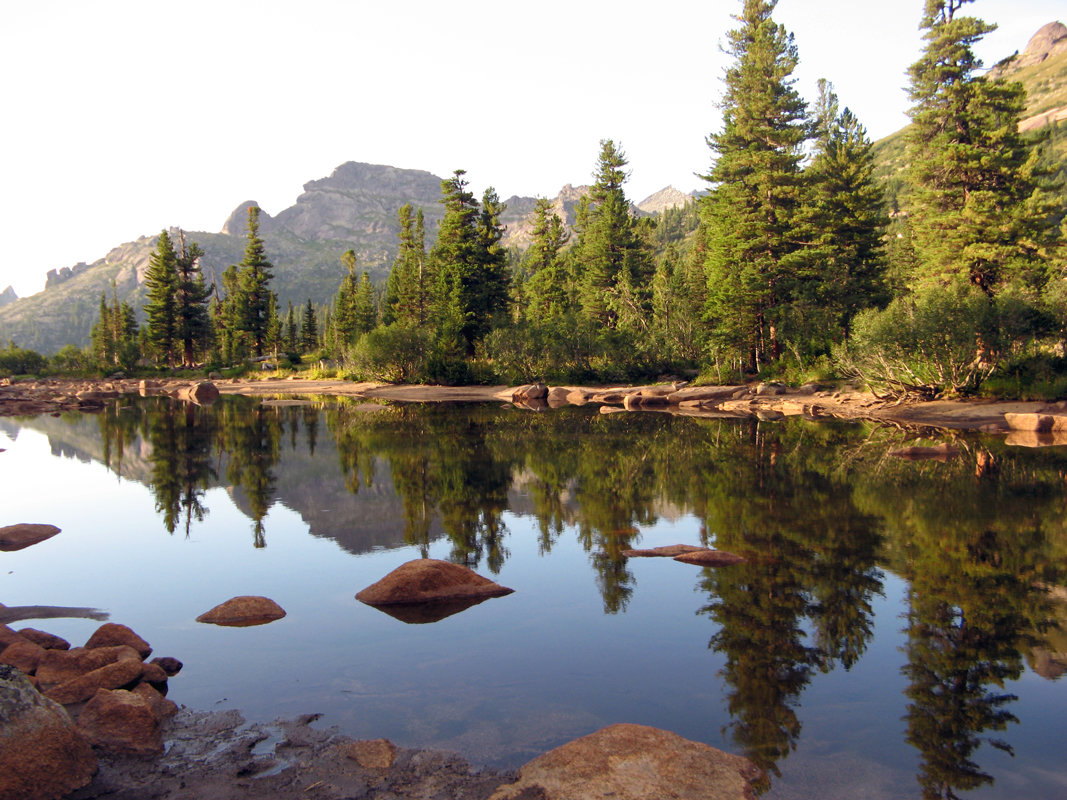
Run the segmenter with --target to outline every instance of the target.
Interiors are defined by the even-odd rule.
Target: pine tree
[[[316,350],[319,346],[319,329],[315,309],[310,298],[308,298],[303,312],[302,319],[300,337],[302,348],[304,352],[310,352]]]
[[[883,241],[888,220],[884,212],[884,194],[875,177],[872,146],[863,127],[848,108],[839,111],[838,99],[829,82],[820,81],[820,95],[814,115],[815,149],[811,164],[804,172],[804,201],[797,215],[797,238],[805,244],[794,260],[801,295],[799,312],[804,315],[825,317],[828,325],[823,346],[848,335],[852,317],[862,309],[887,303],[889,298],[885,280],[885,258]]]
[[[347,346],[353,343],[358,334],[356,318],[356,297],[358,289],[358,280],[356,276],[357,259],[353,250],[348,250],[342,256],[342,263],[346,271],[342,279],[334,302],[332,334],[334,339],[334,346],[339,352]]]
[[[116,367],[127,368],[133,366],[140,354],[139,332],[135,314],[128,302],[119,303],[117,296],[117,288],[113,282],[112,304],[108,304],[104,293],[101,294],[98,319],[91,332],[91,351],[100,370],[109,371]]]
[[[781,351],[779,328],[783,313],[789,306],[792,280],[783,262],[797,247],[793,234],[794,213],[800,198],[800,148],[808,137],[805,103],[794,88],[791,75],[799,60],[792,35],[771,19],[777,0],[744,0],[738,28],[728,33],[728,52],[735,59],[725,75],[726,91],[722,102],[723,129],[706,140],[717,158],[707,179],[714,186],[703,206],[708,290],[707,316],[715,352],[735,358],[743,370],[756,371],[759,365],[776,359]]]
[[[246,334],[249,345],[256,356],[262,356],[268,337],[268,328],[271,323],[270,313],[272,292],[269,287],[273,274],[273,266],[266,256],[264,241],[258,236],[260,208],[254,206],[249,208],[244,258],[238,266],[239,276],[237,287],[240,297],[237,307],[239,312],[238,329]]]
[[[972,46],[996,26],[958,13],[969,0],[926,0],[921,26],[926,43],[922,57],[910,69],[913,124],[908,136],[908,157],[914,190],[906,207],[921,271],[912,278],[912,285],[943,284],[954,278],[969,281],[990,296],[1013,277],[1039,284],[1043,277],[1043,256],[1057,233],[1049,223],[1050,202],[1036,184],[1037,150],[1029,153],[1017,128],[1026,97],[1021,84],[976,74],[982,65]]]
[[[476,322],[474,333],[474,340],[482,339],[496,320],[506,316],[509,303],[510,275],[507,252],[501,244],[505,230],[499,219],[506,210],[506,204],[500,201],[495,189],[490,187],[485,190],[476,224],[477,258],[477,272],[472,301],[472,309]]]
[[[290,353],[295,353],[299,351],[299,330],[293,305],[289,300],[287,313],[285,341],[287,349]]]
[[[353,317],[356,336],[367,333],[376,327],[378,319],[378,310],[374,288],[367,272],[363,271],[357,284],[353,304]]]
[[[520,265],[520,313],[529,319],[535,320],[563,312],[567,305],[567,281],[562,256],[563,249],[569,240],[570,234],[560,217],[555,213],[552,201],[542,197],[537,199],[534,211],[533,240]]]
[[[150,257],[144,280],[147,294],[144,310],[146,321],[145,337],[150,353],[157,361],[173,367],[175,363],[179,340],[178,294],[179,286],[177,255],[168,232],[164,229],[159,236],[156,248]]]
[[[208,302],[214,288],[206,285],[199,264],[204,251],[194,242],[187,249],[183,232],[179,230],[180,251],[176,259],[176,314],[177,318],[176,337],[180,349],[183,366],[190,367],[196,363],[196,357],[206,352],[211,344],[212,328],[208,308]]]
[[[398,211],[399,226],[399,249],[388,279],[383,306],[383,321],[387,324],[397,321],[420,327],[426,323],[431,302],[432,281],[427,271],[424,235],[424,215],[420,207],[413,220],[411,204],[404,204]]]
[[[616,327],[621,313],[639,317],[647,312],[648,284],[652,275],[651,259],[642,241],[637,235],[623,187],[628,177],[626,155],[610,140],[602,140],[594,183],[588,196],[581,201],[576,212],[576,228],[579,234],[574,253],[578,298],[583,314],[593,322],[609,327]]]

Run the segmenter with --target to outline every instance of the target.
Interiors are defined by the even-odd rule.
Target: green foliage
[[[91,352],[99,370],[106,374],[117,368],[128,369],[134,365],[140,356],[141,350],[138,327],[133,310],[127,302],[119,303],[116,290],[113,284],[112,291],[112,303],[108,305],[105,295],[101,295],[97,321],[91,331]]]
[[[195,241],[187,249],[183,232],[179,229],[179,250],[176,255],[175,316],[175,337],[180,353],[182,364],[187,367],[191,367],[210,350],[213,339],[213,334],[208,304],[215,287],[206,285],[200,266],[204,252]]]
[[[169,367],[173,367],[176,359],[178,336],[178,258],[168,231],[162,230],[158,238],[156,249],[150,258],[145,277],[147,299],[143,309],[146,319],[144,328],[147,354]]]
[[[348,352],[347,359],[358,376],[364,379],[403,383],[420,381],[426,374],[426,367],[431,348],[430,336],[425,330],[400,323],[378,327],[363,335]]]
[[[9,342],[7,348],[0,350],[0,375],[10,376],[21,375],[36,375],[41,374],[47,365],[48,361],[45,357],[35,351],[17,347],[14,342]]]
[[[850,341],[835,351],[835,357],[843,372],[893,396],[933,397],[943,394],[973,394],[993,371],[1003,351],[995,306],[976,286],[956,283],[948,287],[925,290],[914,295],[896,299],[884,310],[867,310],[856,316]]]
[[[49,359],[51,371],[67,375],[87,376],[91,372],[95,371],[96,363],[91,351],[87,349],[79,348],[74,345],[66,345],[57,352]]]

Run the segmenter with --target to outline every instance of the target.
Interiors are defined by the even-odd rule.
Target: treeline
[[[339,291],[330,306],[281,310],[270,286],[272,268],[257,232],[257,209],[250,210],[245,258],[222,274],[221,286],[206,286],[198,267],[199,249],[162,233],[146,277],[148,295],[141,329],[131,308],[103,298],[88,362],[106,371],[141,364],[225,367],[256,358],[295,363],[309,353],[353,377],[414,382],[633,380],[698,373],[706,380],[854,378],[894,395],[972,394],[988,381],[1001,393],[1067,395],[1067,282],[1064,277],[1062,178],[1044,155],[1047,136],[1017,132],[1026,97],[1022,85],[983,74],[972,46],[994,27],[959,12],[970,0],[926,0],[921,24],[926,49],[910,70],[911,125],[907,133],[906,168],[888,203],[865,129],[825,80],[810,106],[796,91],[792,74],[800,58],[791,34],[773,20],[774,0],[743,0],[736,30],[729,32],[722,129],[707,138],[713,161],[701,199],[653,218],[634,216],[624,190],[628,163],[622,148],[609,138],[601,142],[592,185],[570,229],[542,197],[534,210],[532,243],[524,253],[503,247],[502,204],[492,187],[476,200],[461,169],[442,183],[443,219],[431,245],[420,208],[399,208],[399,251],[385,286],[374,286],[351,250],[342,257]],[[70,348],[58,357],[77,361]]]

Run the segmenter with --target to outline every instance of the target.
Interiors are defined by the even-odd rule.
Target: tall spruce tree
[[[273,293],[270,288],[273,266],[266,256],[265,245],[259,234],[259,207],[249,207],[244,258],[237,266],[239,277],[237,288],[240,294],[238,327],[246,334],[249,345],[256,356],[262,356],[268,339],[268,329],[271,324],[271,306]]]
[[[622,184],[628,179],[626,154],[609,139],[600,141],[601,148],[590,194],[580,202],[576,212],[576,227],[578,235],[574,250],[574,269],[579,301],[583,315],[595,323],[612,328],[617,326],[621,313],[637,310],[639,314],[647,311],[649,283],[652,271],[651,257],[637,234]]]
[[[300,339],[303,351],[308,352],[312,351],[319,347],[319,328],[315,309],[310,298],[308,298],[305,305],[302,316]]]
[[[334,301],[333,326],[333,335],[336,347],[338,351],[353,343],[358,334],[356,319],[356,298],[358,287],[358,279],[356,275],[357,259],[354,250],[348,250],[342,256],[342,262],[345,272]]]
[[[726,72],[722,130],[706,139],[716,159],[707,179],[713,187],[703,204],[708,289],[707,318],[715,352],[751,372],[777,358],[781,350],[779,326],[791,299],[793,281],[788,272],[788,258],[798,247],[793,235],[795,211],[800,200],[801,147],[809,136],[805,104],[793,86],[792,73],[799,60],[792,35],[771,18],[777,0],[744,0],[737,28],[729,32],[727,51],[735,60]]]
[[[519,313],[529,319],[536,320],[562,313],[567,308],[567,278],[562,257],[563,250],[571,235],[555,210],[553,202],[543,197],[537,199],[534,212],[533,240],[519,266]]]
[[[431,302],[433,284],[427,270],[424,235],[424,216],[421,208],[412,217],[412,205],[406,204],[398,209],[399,231],[399,249],[388,278],[383,305],[383,321],[387,324],[397,321],[420,327],[426,323]]]
[[[146,318],[145,337],[149,353],[158,362],[174,367],[178,348],[180,323],[178,305],[179,280],[178,271],[178,258],[169,233],[164,229],[159,236],[155,250],[150,257],[144,280],[147,294],[143,310]]]
[[[1034,180],[1039,153],[1029,152],[1017,129],[1025,98],[1022,84],[978,74],[982,65],[972,46],[996,27],[977,18],[958,14],[970,0],[926,0],[921,25],[926,43],[922,57],[909,69],[912,125],[907,138],[911,182],[915,187],[906,206],[920,271],[911,278],[913,286],[944,284],[953,279],[968,281],[992,297],[1004,283],[1016,278],[1028,283],[1040,283],[1044,276],[1043,258],[1057,231],[1049,224],[1051,205]]]
[[[198,356],[206,352],[211,344],[212,328],[207,306],[214,287],[206,285],[199,263],[204,253],[196,242],[186,247],[184,233],[179,229],[179,249],[176,260],[176,313],[177,319],[176,334],[183,366],[190,367],[194,365]]]

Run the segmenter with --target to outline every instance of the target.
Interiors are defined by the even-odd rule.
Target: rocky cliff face
[[[996,77],[1004,76],[1041,63],[1050,57],[1062,53],[1067,53],[1067,26],[1058,21],[1049,23],[1041,28],[1032,36],[1023,52],[1015,55],[997,64],[990,72],[991,76]]]
[[[672,186],[668,186],[637,204],[637,208],[646,214],[654,214],[661,213],[665,210],[683,206],[694,200],[694,195],[690,193],[684,193]]]
[[[14,302],[19,299],[12,286],[9,285],[3,292],[0,292],[0,308]]]

